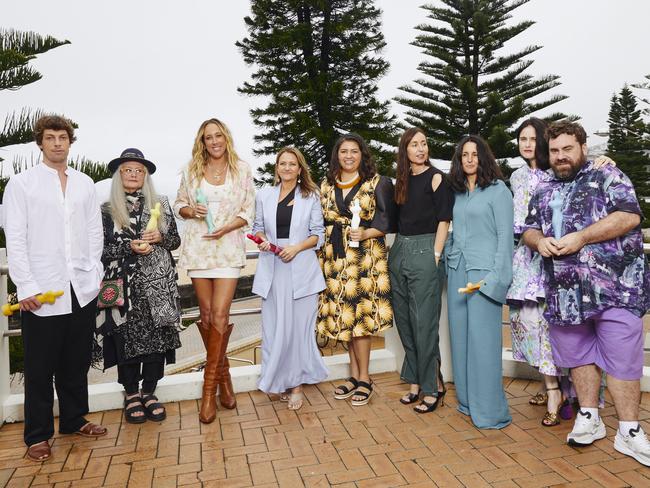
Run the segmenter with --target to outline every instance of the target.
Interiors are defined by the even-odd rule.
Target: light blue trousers
[[[458,269],[448,269],[448,312],[454,380],[458,404],[458,410],[465,415],[470,415],[473,423],[479,428],[488,429],[501,429],[512,422],[502,382],[502,305],[477,291],[469,295],[458,293],[458,288],[465,287],[468,281],[474,283],[481,280],[488,272],[484,270],[465,270],[465,259],[461,258]]]

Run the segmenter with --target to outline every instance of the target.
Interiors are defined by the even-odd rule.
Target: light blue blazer
[[[317,192],[304,199],[298,187],[296,189],[290,227],[289,240],[290,244],[297,244],[314,235],[319,238],[316,247],[299,252],[290,263],[292,275],[293,293],[293,298],[297,299],[317,293],[325,289],[325,281],[315,251],[323,245],[324,239],[324,226],[320,198]],[[281,186],[262,188],[256,195],[256,213],[252,233],[263,232],[271,243],[277,243],[276,215]],[[252,290],[256,294],[265,299],[270,289],[273,278],[275,264],[274,260],[281,260],[271,252],[260,252]]]

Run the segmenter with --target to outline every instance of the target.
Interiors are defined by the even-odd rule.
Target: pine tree
[[[249,111],[260,132],[255,136],[255,155],[268,156],[257,183],[269,183],[273,174],[273,156],[283,145],[294,145],[304,152],[315,180],[320,180],[325,174],[333,146],[338,136],[347,132],[357,132],[370,143],[381,173],[392,174],[393,153],[386,148],[396,143],[396,121],[389,113],[389,104],[377,98],[377,81],[388,71],[388,63],[378,54],[386,44],[381,29],[381,13],[372,0],[252,0],[251,15],[244,18],[249,35],[237,44],[247,64],[255,67],[251,80],[238,88],[241,93],[263,99],[266,105]]]
[[[650,75],[646,75],[645,78],[647,81],[632,85],[634,88],[646,90],[650,90]],[[646,106],[642,111],[645,115],[650,116],[650,99],[643,97],[645,96],[641,96],[637,98]]]
[[[555,95],[540,100],[539,96],[559,85],[559,75],[549,75],[537,78],[525,72],[534,61],[527,58],[542,47],[534,44],[512,54],[501,51],[506,43],[533,25],[533,21],[524,21],[514,24],[509,23],[511,12],[530,0],[442,0],[435,5],[429,4],[422,6],[431,22],[415,27],[420,33],[412,44],[423,49],[424,54],[430,58],[419,65],[419,70],[424,77],[416,80],[414,85],[406,85],[399,89],[408,94],[395,99],[407,108],[405,119],[408,125],[422,126],[430,137],[430,150],[433,157],[450,159],[456,142],[465,134],[479,134],[487,140],[498,158],[516,156],[517,150],[512,141],[514,126],[523,118],[564,100],[567,96]],[[559,112],[545,117],[550,120],[567,117]]]
[[[638,108],[636,99],[629,87],[626,84],[618,95],[614,94],[611,100],[608,122],[609,126],[609,134],[607,150],[608,156],[614,160],[618,166],[630,179],[634,185],[636,193],[646,220],[650,217],[650,204],[645,201],[645,197],[650,197],[650,157],[645,149],[647,145],[645,134],[646,127],[641,117],[642,111]]]
[[[643,104],[642,114],[646,117],[645,136],[646,148],[650,149],[650,97],[647,93],[643,92],[644,93],[636,98]],[[649,81],[647,81],[632,85],[634,88],[642,90],[650,90],[650,75],[646,75],[645,78]]]
[[[33,32],[24,32],[11,29],[0,29],[0,90],[16,90],[41,79],[42,75],[29,64],[37,55],[42,54],[50,50],[69,43],[67,40],[61,41],[49,36],[43,36]],[[40,110],[21,109],[21,111],[8,114],[5,119],[4,125],[0,133],[0,148],[16,144],[21,144],[33,141],[32,127],[35,120],[43,114]]]

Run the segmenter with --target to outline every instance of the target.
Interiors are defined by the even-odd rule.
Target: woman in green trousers
[[[420,128],[410,128],[404,132],[400,140],[397,158],[397,174],[395,190],[395,199],[398,206],[398,234],[389,254],[389,269],[391,284],[391,299],[396,324],[405,352],[405,357],[400,376],[402,380],[410,384],[410,391],[401,398],[401,403],[410,404],[417,402],[422,394],[422,402],[413,409],[420,414],[433,411],[441,404],[446,391],[440,370],[439,327],[442,289],[445,277],[440,260],[447,235],[453,207],[453,193],[444,174],[430,163],[426,136]]]
[[[502,179],[501,172],[487,143],[478,136],[471,135],[463,138],[456,148],[450,172],[451,183],[456,191],[453,213],[453,232],[447,248],[448,286],[448,311],[452,356],[452,362],[459,412],[469,416],[478,428],[499,429],[509,425],[511,419],[502,383],[502,309],[512,277],[513,230],[513,198]]]

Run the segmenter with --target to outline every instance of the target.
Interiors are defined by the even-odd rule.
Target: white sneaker
[[[621,453],[632,457],[640,463],[646,466],[650,466],[650,442],[640,425],[635,429],[630,429],[628,435],[624,435],[618,430],[615,439],[614,448]]]
[[[606,437],[606,429],[601,419],[600,418],[592,419],[592,414],[588,412],[584,412],[580,409],[577,414],[573,429],[567,436],[567,444],[580,447],[590,445],[595,441]]]

